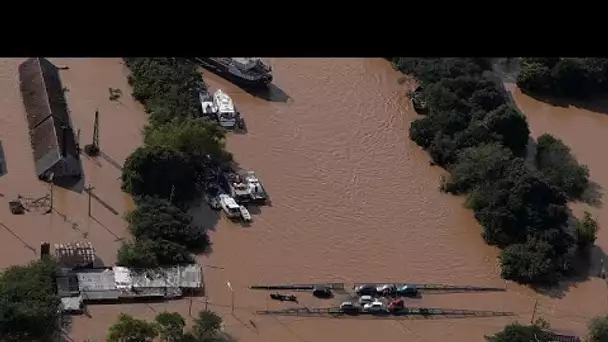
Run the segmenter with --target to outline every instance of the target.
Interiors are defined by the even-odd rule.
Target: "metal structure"
[[[505,288],[491,287],[485,287],[466,285],[435,284],[424,284],[402,283],[355,283],[352,288],[354,289],[360,286],[364,286],[366,285],[370,286],[379,287],[387,285],[396,287],[397,288],[407,286],[417,289],[418,291],[447,292],[503,292],[507,290]]]
[[[375,312],[358,311],[354,312],[348,312],[344,311],[338,307],[332,307],[328,308],[300,308],[280,310],[266,310],[256,311],[256,314],[261,315],[293,316],[302,317],[348,318],[390,319],[395,319],[411,317],[426,318],[436,317],[451,318],[471,318],[494,317],[515,316],[514,312],[482,311],[457,309],[437,308],[428,308],[414,307],[406,308],[392,312],[387,311]]]
[[[253,285],[248,288],[254,290],[282,290],[305,291],[311,291],[317,288],[324,287],[328,288],[333,291],[345,291],[345,283],[320,283],[318,284],[286,284],[264,285]]]

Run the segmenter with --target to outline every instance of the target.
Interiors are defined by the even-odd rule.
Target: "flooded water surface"
[[[254,222],[246,228],[210,213],[204,206],[195,210],[195,215],[215,224],[212,254],[199,260],[204,264],[207,301],[202,297],[157,304],[90,306],[90,316],[76,317],[72,331],[74,341],[100,340],[121,311],[149,319],[162,310],[177,311],[187,316],[207,306],[224,317],[227,329],[240,341],[315,342],[342,340],[367,342],[376,339],[419,341],[483,341],[483,335],[495,332],[512,320],[530,321],[536,299],[540,299],[536,313],[567,332],[584,332],[587,318],[601,313],[608,304],[606,285],[597,279],[572,286],[562,299],[538,295],[531,291],[500,279],[495,249],[485,245],[480,236],[481,229],[470,211],[463,207],[463,199],[442,194],[437,190],[442,170],[429,165],[429,157],[408,138],[408,127],[415,116],[407,98],[408,84],[399,84],[400,74],[382,59],[273,59],[274,82],[269,99],[255,96],[212,74],[205,73],[205,79],[212,92],[220,88],[230,94],[247,122],[248,134],[230,134],[227,145],[242,168],[255,171],[271,195],[272,205],[253,212]],[[83,157],[86,180],[105,204],[93,200],[93,219],[87,217],[87,195],[57,189],[56,214],[9,215],[8,206],[0,207],[0,222],[9,228],[0,228],[2,266],[25,262],[37,256],[28,246],[37,249],[41,240],[57,243],[82,239],[85,231],[106,264],[112,264],[120,238],[128,236],[122,214],[133,205],[120,190],[119,167],[141,141],[140,131],[146,120],[142,109],[130,96],[125,69],[117,59],[53,59],[56,64],[70,69],[61,71],[74,124],[80,130],[83,144],[92,138],[93,112],[99,108],[101,147],[105,154],[96,161]],[[255,316],[253,311],[290,306],[271,302],[266,292],[247,291],[247,286],[258,283],[377,282],[385,281],[465,284],[508,288],[504,293],[435,295],[406,301],[408,305],[517,312],[517,318],[493,318],[383,321]],[[3,96],[0,132],[8,173],[0,178],[0,192],[5,203],[15,195],[44,196],[49,188],[35,179],[24,111],[18,87],[17,60],[0,60],[0,85]],[[604,140],[608,116],[571,108],[553,108],[514,91],[516,102],[528,116],[534,136],[548,131],[563,139],[590,168],[593,181],[608,186],[608,166],[599,147]],[[302,305],[317,307],[338,305],[337,300],[321,301],[301,293]],[[110,101],[108,87],[121,89],[125,95],[118,101]],[[592,209],[602,224],[608,220],[606,209]],[[234,288],[235,313],[231,315],[231,294],[227,282]],[[608,244],[608,233],[603,232],[597,243],[601,246]]]

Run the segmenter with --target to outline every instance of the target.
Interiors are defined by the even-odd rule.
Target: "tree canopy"
[[[139,200],[137,208],[126,215],[126,219],[129,224],[129,228],[133,236],[138,239],[165,240],[182,245],[190,250],[199,251],[204,251],[210,244],[209,239],[204,228],[193,224],[193,217],[167,200],[154,197],[146,197]]]
[[[487,342],[530,342],[534,341],[541,342],[553,342],[553,335],[546,330],[547,326],[542,324],[523,325],[519,323],[513,323],[508,325],[500,332],[494,335],[485,337]]]
[[[158,335],[157,327],[154,323],[150,323],[143,320],[136,319],[129,315],[123,313],[119,316],[118,320],[114,325],[110,327],[109,334],[107,340],[109,342],[152,342]]]
[[[543,174],[549,183],[562,191],[564,196],[570,200],[575,200],[580,199],[583,193],[587,188],[589,184],[589,171],[586,165],[581,165],[572,154],[570,148],[559,139],[549,134],[544,134],[537,138],[537,146],[536,163],[538,168]]]
[[[63,324],[60,298],[55,294],[54,279],[58,271],[58,267],[54,260],[45,260],[32,262],[26,266],[12,266],[4,270],[0,275],[0,335],[3,341],[16,341],[47,340],[59,333]]]
[[[222,332],[222,319],[216,314],[210,311],[201,311],[194,320],[194,324],[191,331],[185,331],[185,320],[178,312],[162,312],[157,314],[154,322],[149,322],[137,319],[129,315],[121,314],[117,322],[110,328],[107,342],[145,342],[152,341],[159,336],[162,342],[217,342],[232,341],[231,337],[227,334]]]
[[[469,58],[393,58],[395,68],[416,78],[420,86],[419,95],[425,99],[428,114],[412,122],[410,129],[410,139],[428,152],[435,164],[446,168],[449,172],[441,187],[444,192],[467,195],[467,206],[473,210],[476,218],[483,228],[483,237],[487,243],[503,248],[500,259],[503,277],[522,283],[550,283],[559,279],[570,269],[572,253],[578,238],[570,224],[567,201],[578,198],[587,186],[588,170],[577,162],[567,146],[559,140],[547,135],[540,136],[535,166],[525,160],[530,132],[525,116],[509,103],[504,88],[488,74],[489,63]],[[560,67],[561,60],[539,58],[527,62],[552,70]]]
[[[517,77],[517,85],[524,91],[534,95],[540,95],[567,98],[575,98],[582,99],[601,92],[606,92],[608,89],[608,58],[522,58],[520,62],[520,70]]]
[[[608,342],[608,316],[598,316],[600,317],[595,317],[591,319],[588,325],[588,342]]]
[[[595,243],[599,229],[599,226],[597,222],[589,212],[585,211],[582,219],[576,220],[575,224],[576,240],[579,250],[583,251],[587,249]]]
[[[130,70],[129,81],[133,88],[132,96],[144,105],[149,115],[150,125],[144,129],[144,145],[133,152],[125,162],[122,175],[122,189],[135,197],[138,208],[128,216],[131,231],[135,239],[122,245],[118,252],[117,258],[120,264],[133,267],[146,268],[193,262],[193,258],[189,251],[198,252],[205,250],[210,244],[208,236],[203,229],[192,224],[192,218],[183,211],[200,193],[204,187],[203,180],[216,169],[218,163],[232,161],[232,156],[225,149],[225,131],[214,122],[202,118],[198,93],[206,88],[203,79],[195,65],[183,58],[124,58],[125,63]]]

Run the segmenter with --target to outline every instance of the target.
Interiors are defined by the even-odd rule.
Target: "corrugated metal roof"
[[[77,296],[73,297],[67,297],[61,298],[61,303],[63,312],[64,311],[81,311],[83,307],[83,300],[82,296]]]
[[[78,282],[80,291],[90,291],[92,292],[117,290],[114,274],[113,270],[109,269],[102,269],[98,270],[80,270],[76,272],[78,278]]]

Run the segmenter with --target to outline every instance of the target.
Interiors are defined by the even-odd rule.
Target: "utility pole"
[[[50,195],[49,193],[50,199],[50,206],[47,212],[47,213],[51,213],[53,209],[54,193],[54,173],[51,173],[49,177],[50,183]]]
[[[95,112],[93,139],[92,144],[87,144],[84,149],[86,154],[92,157],[94,157],[98,156],[100,152],[99,141],[99,113],[97,109]]]
[[[90,183],[86,188],[86,190],[88,194],[88,214],[90,218],[92,215],[92,201],[91,199],[92,195],[92,191],[94,188]]]
[[[538,299],[536,299],[535,302],[533,311],[530,323],[533,324],[534,324],[534,319],[536,314],[538,303]]]
[[[230,282],[228,280],[226,283],[231,293],[231,314],[234,315],[234,291],[232,287]]]
[[[95,112],[94,126],[93,139],[93,145],[99,149],[99,113],[97,109]]]
[[[189,316],[192,317],[192,309],[193,299],[192,294],[190,294],[189,309]]]

